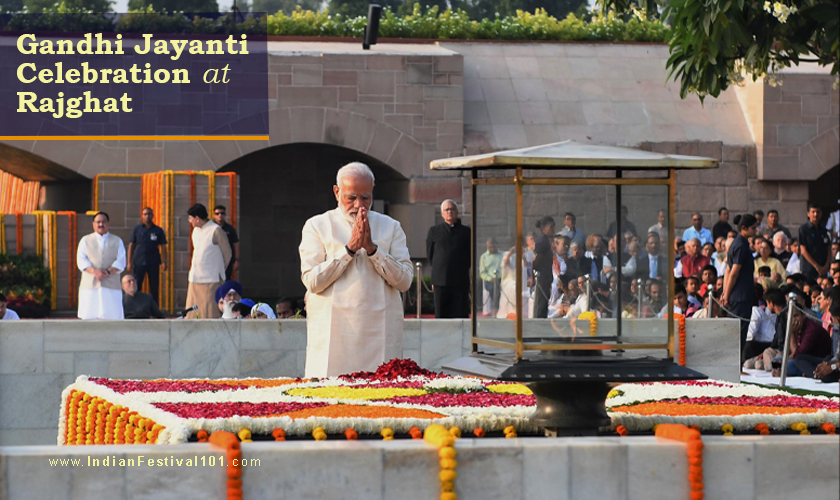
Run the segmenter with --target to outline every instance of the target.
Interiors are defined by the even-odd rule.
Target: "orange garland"
[[[282,416],[288,416],[294,420],[308,418],[313,416],[335,418],[411,418],[430,419],[445,418],[445,415],[425,410],[379,406],[372,406],[344,404],[311,408],[285,413]],[[264,415],[256,418],[266,418],[280,415]]]
[[[23,214],[19,212],[15,214],[16,220],[16,248],[18,256],[23,253],[23,226],[22,220]]]
[[[236,436],[232,433],[224,431],[215,431],[209,437],[209,442],[226,450],[226,455],[228,460],[227,477],[227,500],[241,500],[243,496],[242,487],[242,470],[241,466],[242,458],[242,453],[240,447],[240,443]]]
[[[629,406],[629,405],[616,406],[610,409],[611,412],[623,412],[649,416],[654,415],[684,416],[688,415],[697,416],[718,416],[725,415],[732,416],[762,414],[772,414],[777,415],[807,413],[816,413],[819,409],[811,408],[783,407],[772,407],[753,405],[716,404],[710,405],[664,402],[653,402]]]
[[[681,314],[674,314],[675,318],[677,318],[678,322],[678,339],[679,341],[678,362],[680,366],[686,366],[686,327],[685,329],[686,321],[685,316]]]
[[[689,464],[689,472],[690,500],[703,500],[704,496],[703,471],[703,443],[699,432],[680,424],[660,424],[655,427],[655,435],[662,438],[680,441],[686,443],[687,452]]]
[[[159,435],[164,427],[121,406],[113,404],[99,397],[93,397],[81,391],[73,390],[68,398],[65,410],[65,441],[66,445],[115,444],[147,444],[156,443]]]

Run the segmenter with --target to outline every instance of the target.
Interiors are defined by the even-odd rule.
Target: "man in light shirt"
[[[711,232],[707,229],[703,227],[703,216],[699,213],[694,213],[692,216],[692,226],[688,228],[683,232],[682,239],[683,241],[687,242],[692,239],[696,238],[700,240],[700,247],[705,244],[714,242]]]
[[[7,308],[7,300],[4,294],[0,293],[0,320],[19,320],[20,318],[14,310]]]
[[[124,319],[124,314],[120,274],[126,267],[126,251],[122,240],[109,232],[109,215],[104,212],[97,212],[93,219],[94,232],[83,237],[79,242],[77,250],[77,265],[82,274],[79,291],[78,304],[78,318],[83,319]]]
[[[655,233],[659,235],[660,243],[665,242],[671,240],[668,236],[668,229],[666,219],[666,210],[662,209],[658,211],[657,218],[657,223],[653,225],[648,229],[648,233]]]

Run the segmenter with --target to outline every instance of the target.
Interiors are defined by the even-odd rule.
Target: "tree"
[[[768,0],[670,0],[662,11],[662,18],[672,26],[672,37],[669,43],[671,56],[667,62],[668,73],[681,83],[681,98],[695,92],[702,100],[707,94],[716,97],[724,90],[748,76],[754,80],[766,76],[772,81],[777,70],[804,62],[814,62],[822,66],[831,66],[831,75],[837,75],[840,58],[840,13],[837,0],[780,0],[772,2]],[[602,7],[610,0],[600,0]]]
[[[129,0],[128,5],[129,10],[140,10],[152,5],[155,11],[180,12],[194,13],[209,12],[218,12],[219,8],[216,0]]]
[[[94,12],[111,12],[113,0],[64,0],[63,2],[68,9],[82,9]],[[59,0],[23,0],[23,3],[27,8],[29,12],[39,13],[52,8],[59,3]]]
[[[289,16],[299,5],[304,10],[319,11],[321,2],[320,0],[253,0],[253,12],[264,12],[272,14],[282,11]]]
[[[0,12],[20,12],[22,9],[24,4],[23,0],[0,0]]]

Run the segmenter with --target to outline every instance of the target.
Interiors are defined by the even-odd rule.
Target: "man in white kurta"
[[[120,274],[126,267],[126,251],[122,240],[109,232],[109,217],[105,212],[99,212],[94,216],[93,223],[94,232],[81,238],[77,251],[77,266],[82,273],[78,299],[78,317],[82,319],[124,319]]]
[[[308,338],[305,371],[305,377],[324,377],[359,371],[372,371],[385,361],[402,356],[403,310],[399,292],[408,290],[412,280],[412,269],[405,234],[398,222],[388,216],[370,211],[374,178],[368,167],[359,163],[352,163],[340,169],[334,190],[339,207],[309,219],[303,228],[300,249],[302,280],[307,289],[306,300]]]
[[[220,226],[208,219],[208,212],[202,204],[196,204],[188,209],[188,219],[193,228],[192,234],[193,252],[190,270],[188,276],[188,285],[186,307],[198,306],[198,309],[189,313],[186,317],[192,319],[198,318],[205,319],[219,318],[221,315],[215,293],[225,280],[225,268],[231,257],[231,249],[226,235]]]

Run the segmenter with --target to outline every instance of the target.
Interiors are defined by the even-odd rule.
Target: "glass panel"
[[[476,319],[477,337],[511,343],[515,342],[516,282],[516,193],[514,184],[508,185],[476,185],[476,209],[474,286],[473,315]],[[514,351],[486,345],[479,345],[478,350],[489,353],[507,352],[512,355]]]
[[[477,350],[487,353],[507,352],[512,356],[516,343],[516,323],[517,301],[521,301],[525,358],[532,358],[547,350],[599,351],[626,350],[629,357],[644,353],[665,357],[665,349],[640,351],[641,346],[664,345],[668,340],[668,324],[662,316],[668,312],[668,281],[671,274],[667,252],[671,245],[660,241],[660,233],[669,241],[666,219],[661,230],[656,227],[660,209],[667,215],[668,187],[639,185],[529,185],[522,186],[522,216],[523,238],[521,282],[523,292],[517,295],[516,248],[516,188],[512,185],[478,185],[476,189],[474,312],[477,339],[505,342],[506,346],[480,344]],[[652,271],[647,251],[657,257]],[[648,244],[648,228],[653,228],[652,241]],[[617,223],[617,213],[623,214]]]
[[[673,241],[669,236],[667,216],[668,198],[668,186],[623,185],[613,196],[620,196],[622,206],[627,208],[625,222],[622,226],[621,251],[622,271],[621,310],[622,317],[621,336],[623,341],[637,343],[665,343],[668,339],[668,327],[666,318],[669,314],[669,296],[670,278],[673,272],[669,265],[669,252]],[[658,351],[657,356],[665,356],[664,352]]]

